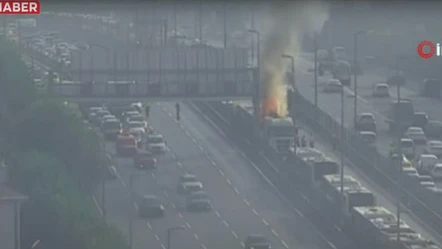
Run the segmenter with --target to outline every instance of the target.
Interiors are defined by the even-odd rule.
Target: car
[[[205,199],[210,199],[210,197],[203,191],[198,191],[196,192],[192,192],[187,198],[188,201],[194,200]]]
[[[248,235],[246,239],[245,240],[244,245],[245,249],[271,249],[271,246],[267,239],[262,235],[258,234],[253,234],[255,235]]]
[[[432,154],[440,158],[442,157],[442,141],[434,140],[430,140],[429,142],[428,140],[427,146],[425,149],[425,153],[430,154]]]
[[[375,118],[373,114],[368,112],[366,113],[360,113],[356,121],[356,127],[355,127],[357,131],[370,131],[376,133],[376,122]]]
[[[203,190],[203,186],[201,182],[195,181],[193,182],[185,182],[178,185],[178,192],[181,194],[189,195],[193,193],[194,192],[201,191]]]
[[[116,154],[119,156],[132,156],[136,154],[138,150],[137,149],[137,145],[135,137],[132,135],[127,133],[123,133],[117,137],[116,148]]]
[[[428,124],[429,119],[428,115],[424,112],[415,112],[413,116],[413,126],[423,128]]]
[[[110,120],[117,120],[115,116],[111,115],[106,115],[101,118],[100,127],[101,127],[104,122]]]
[[[410,158],[414,158],[415,154],[415,145],[413,140],[408,138],[402,138],[400,141],[400,146],[399,146],[401,153],[405,155],[406,157]]]
[[[101,120],[103,116],[110,115],[110,112],[106,110],[101,110],[96,112],[94,117],[92,121],[94,124],[99,125],[101,124]]]
[[[212,210],[212,205],[210,200],[208,199],[191,199],[193,200],[189,200],[186,205],[186,208],[188,212],[201,212],[208,211]]]
[[[339,80],[335,79],[331,79],[325,84],[324,91],[326,93],[341,93],[339,92],[343,91],[343,86]]]
[[[148,126],[148,123],[142,115],[136,115],[129,117],[126,121],[127,123],[132,122],[140,122],[144,124],[144,126],[145,130]]]
[[[433,120],[429,120],[427,124],[425,125],[424,130],[425,134],[429,137],[435,138],[439,138],[442,137],[442,122],[440,121]]]
[[[433,178],[435,180],[441,180],[442,178],[442,163],[436,163],[430,172],[430,174]]]
[[[430,154],[421,154],[419,157],[417,164],[418,171],[419,170],[423,172],[430,172],[438,162],[438,158],[434,155]]]
[[[122,112],[122,116],[124,119],[125,120],[129,119],[131,116],[135,116],[140,115],[140,112],[136,111],[127,111],[123,113]]]
[[[422,128],[418,127],[409,127],[405,133],[405,136],[411,139],[417,144],[426,144],[427,139],[426,138],[425,134]]]
[[[103,107],[90,107],[89,110],[89,114],[99,112],[97,111],[102,111],[103,109]]]
[[[371,131],[362,131],[358,133],[361,138],[367,145],[372,146],[376,146],[376,133],[375,133]]]
[[[188,173],[181,175],[180,178],[180,183],[192,182],[196,182],[198,181],[196,176],[192,174],[186,174]]]
[[[166,151],[166,143],[162,135],[157,133],[147,134],[146,144],[148,150],[154,153],[165,153]]]
[[[418,172],[415,168],[411,167],[407,167],[402,169],[403,174],[404,174],[410,177],[414,178],[418,178],[420,176]]]
[[[420,183],[425,182],[434,182],[434,180],[432,176],[428,175],[420,175],[418,179],[418,180]]]
[[[141,113],[143,109],[143,104],[140,102],[136,102],[138,103],[131,103],[131,104],[130,106],[135,108],[139,113]]]
[[[145,123],[132,121],[133,122],[128,122],[126,125],[126,130],[135,137],[138,145],[140,145],[142,144],[146,131],[146,127],[145,129],[144,124]]]
[[[383,84],[377,84],[374,86],[372,96],[375,97],[390,97],[390,93],[389,86],[387,84],[381,83]]]
[[[115,120],[108,120],[103,123],[101,127],[101,129],[106,139],[116,139],[118,135],[122,133],[122,126],[120,122],[118,120],[114,119]]]
[[[420,182],[421,185],[426,188],[432,188],[436,187],[435,182],[433,181],[428,181],[424,182]]]
[[[156,218],[163,217],[165,214],[165,209],[163,205],[161,203],[158,197],[153,195],[146,195],[141,198],[141,200],[138,204],[139,208],[139,216],[145,218]]]
[[[157,164],[156,158],[150,153],[151,152],[138,150],[133,159],[134,168],[135,167],[141,169],[152,169],[156,168],[156,162]]]

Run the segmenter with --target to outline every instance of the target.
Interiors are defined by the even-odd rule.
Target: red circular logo
[[[436,49],[434,44],[431,41],[425,40],[421,42],[420,42],[417,47],[417,52],[420,57],[424,59],[428,59],[432,57],[435,53],[435,49]],[[424,49],[425,47],[429,47],[430,49],[430,51],[429,52],[425,52]]]

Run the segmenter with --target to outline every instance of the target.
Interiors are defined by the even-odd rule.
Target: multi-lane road
[[[115,163],[118,173],[117,181],[107,183],[106,208],[109,221],[126,233],[129,229],[130,214],[136,214],[136,203],[129,196],[129,183],[132,176],[134,192],[138,195],[153,194],[161,198],[166,208],[166,217],[149,221],[134,217],[133,228],[134,249],[149,245],[158,248],[165,246],[167,228],[184,225],[186,230],[174,232],[173,241],[182,248],[243,248],[243,242],[248,234],[263,234],[271,243],[274,248],[333,248],[333,244],[329,242],[303,217],[295,212],[282,201],[271,186],[259,172],[254,169],[250,162],[215,130],[207,125],[198,115],[183,105],[181,121],[175,122],[174,103],[159,103],[152,106],[151,116],[149,120],[154,129],[164,135],[168,146],[168,151],[165,155],[157,156],[159,168],[153,171],[141,171],[134,168],[130,159],[115,158]],[[176,186],[180,175],[187,172],[195,174],[203,184],[205,191],[212,197],[214,210],[207,213],[190,214],[183,209],[184,199],[176,193]],[[114,153],[114,143],[107,143],[106,148],[110,153]],[[102,198],[97,194],[97,199]]]

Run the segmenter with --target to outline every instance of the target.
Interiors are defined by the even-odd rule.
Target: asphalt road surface
[[[263,234],[271,243],[274,248],[327,248],[331,247],[305,219],[286,206],[273,189],[242,155],[232,147],[196,114],[182,106],[182,121],[175,122],[174,103],[162,103],[152,106],[150,122],[154,129],[165,136],[169,150],[166,154],[157,157],[159,168],[153,171],[141,171],[134,168],[130,159],[116,158],[115,162],[119,176],[117,181],[107,183],[106,207],[109,220],[123,231],[128,231],[130,214],[137,210],[129,195],[129,183],[131,175],[134,181],[133,188],[137,195],[153,194],[161,198],[166,208],[166,216],[156,220],[144,221],[134,216],[133,236],[135,248],[148,245],[158,248],[165,245],[166,233],[167,228],[179,225],[186,226],[186,230],[174,232],[173,241],[182,248],[243,248],[242,243],[248,234]],[[191,214],[183,210],[184,199],[175,192],[179,176],[185,172],[194,173],[203,184],[205,190],[213,200],[214,210],[210,212]],[[107,143],[107,150],[114,153],[114,144]],[[100,200],[99,193],[96,200]]]

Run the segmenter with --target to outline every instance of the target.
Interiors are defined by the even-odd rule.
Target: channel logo
[[[440,43],[433,44],[435,43],[432,42],[427,40],[423,40],[425,41],[420,42],[417,47],[417,52],[419,56],[423,59],[428,59],[433,57],[434,56],[440,56]]]

